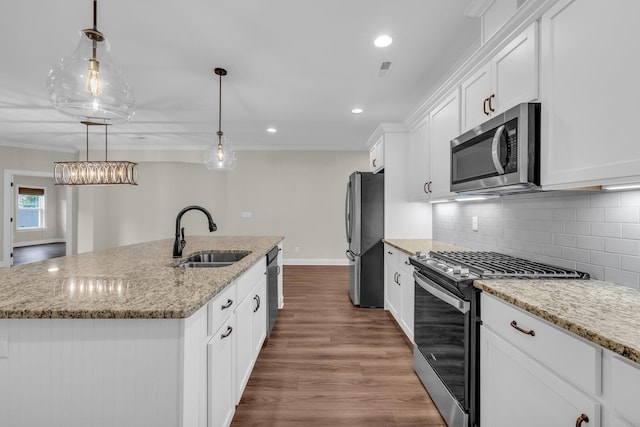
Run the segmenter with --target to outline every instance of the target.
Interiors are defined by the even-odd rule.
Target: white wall
[[[556,192],[511,196],[479,202],[451,203],[433,205],[433,229],[434,239],[457,244],[471,249],[497,251],[587,272],[594,278],[640,289],[640,191],[622,192]],[[474,232],[471,227],[473,215],[478,217],[478,231]]]
[[[238,153],[238,165],[235,171],[228,172],[208,171],[202,163],[185,163],[161,160],[171,159],[171,152],[154,154],[130,152],[109,155],[135,161],[139,157],[146,161],[139,161],[139,186],[79,188],[78,213],[78,251],[83,252],[134,243],[174,237],[176,215],[183,207],[194,204],[203,206],[211,212],[218,227],[216,234],[233,235],[285,235],[284,259],[303,260],[315,263],[328,262],[343,262],[346,245],[344,234],[344,200],[348,175],[355,170],[368,170],[368,151],[242,151]],[[182,219],[187,235],[209,234],[205,217],[200,212],[189,212]],[[189,153],[181,153],[181,160],[199,161],[202,153],[194,152],[190,159]],[[242,218],[242,212],[251,212],[251,218]]]

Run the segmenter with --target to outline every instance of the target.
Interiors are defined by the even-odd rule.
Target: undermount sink
[[[223,267],[231,265],[247,256],[250,252],[205,252],[191,255],[187,259],[174,267],[180,268],[208,268]]]

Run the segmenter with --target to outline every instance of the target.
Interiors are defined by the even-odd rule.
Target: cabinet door
[[[266,276],[258,282],[253,293],[252,327],[253,339],[252,341],[254,358],[254,363],[257,358],[266,337],[267,321],[267,303],[266,286]]]
[[[399,279],[401,291],[401,320],[400,325],[409,339],[413,342],[414,338],[414,310],[415,288],[413,274],[413,268],[404,264],[399,273]],[[406,257],[404,262],[408,263],[408,259]]]
[[[409,138],[409,197],[411,201],[425,201],[430,199],[430,174],[429,151],[429,118],[425,116],[410,133]]]
[[[224,324],[219,330],[215,332],[207,345],[208,371],[208,427],[222,427],[229,426],[232,420],[235,410],[235,405],[233,384],[234,382],[233,373],[234,341],[234,316],[229,321]]]
[[[492,92],[491,83],[491,64],[488,63],[461,83],[461,102],[462,108],[461,121],[462,133],[480,124],[489,119],[491,113],[489,109],[488,100]]]
[[[637,101],[640,97],[640,62],[625,46],[630,46],[640,39],[640,26],[636,23],[640,12],[640,2],[624,0],[601,1],[595,0],[561,0],[546,12],[541,18],[541,100],[542,104],[541,167],[541,183],[545,189],[572,188],[593,185],[640,181],[640,144],[635,143],[629,125],[637,122]]]
[[[386,250],[385,255],[385,307],[394,317],[399,323],[399,317],[401,300],[400,285],[397,279],[398,270],[395,265],[391,260],[394,252]]]
[[[533,23],[528,29],[518,36],[497,54],[491,62],[492,90],[489,96],[495,95],[488,104],[495,113],[502,112],[520,103],[535,101],[538,97],[538,56],[537,23]]]
[[[255,304],[254,293],[250,292],[237,308],[234,315],[236,326],[234,333],[235,349],[235,386],[234,386],[236,394],[234,404],[239,402],[250,375],[254,359],[253,336],[252,326],[253,312]]]
[[[511,427],[569,426],[580,425],[576,422],[582,414],[587,415],[590,421],[583,426],[600,427],[600,407],[598,403],[575,389],[547,369],[516,349],[483,325],[481,329],[480,357],[481,365],[480,377],[481,393],[481,425],[495,427]]]
[[[382,136],[373,146],[370,150],[370,168],[371,172],[377,172],[384,168],[384,141]]]
[[[460,135],[460,114],[458,89],[456,89],[439,105],[430,113],[431,131],[430,160],[431,182],[431,199],[454,197],[455,193],[450,192],[450,183],[451,177],[450,172],[451,166],[450,141]]]

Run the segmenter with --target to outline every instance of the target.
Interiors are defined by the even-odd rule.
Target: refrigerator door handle
[[[346,197],[345,204],[345,225],[347,242],[350,243],[351,241],[351,233],[350,220],[351,220],[350,203],[351,182],[350,181],[347,185]]]
[[[351,252],[352,251],[346,250],[346,255],[349,260],[349,261],[354,262],[355,260],[355,258]]]

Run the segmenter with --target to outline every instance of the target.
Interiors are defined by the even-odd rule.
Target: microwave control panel
[[[503,136],[505,138],[506,152],[506,161],[503,167],[506,174],[517,172],[518,168],[518,149],[517,126],[517,119],[513,119],[505,124]]]

